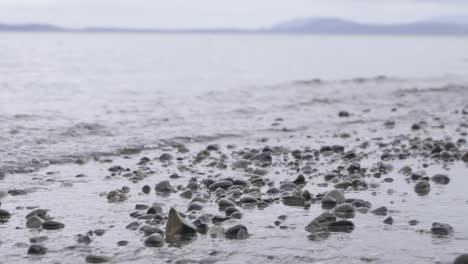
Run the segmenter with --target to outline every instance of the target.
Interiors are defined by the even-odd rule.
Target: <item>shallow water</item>
[[[9,171],[29,171],[41,165],[32,159],[45,163],[70,161],[97,152],[115,153],[119,149],[130,146],[151,146],[165,139],[181,136],[217,136],[227,134],[242,135],[267,128],[257,121],[265,114],[278,114],[298,115],[302,106],[316,105],[336,109],[342,97],[352,96],[349,92],[362,86],[372,86],[382,91],[399,86],[412,87],[436,86],[466,80],[468,65],[466,61],[468,38],[332,36],[245,35],[76,34],[37,34],[1,33],[0,40],[0,166]],[[304,95],[304,90],[290,89],[291,83],[300,80],[310,80],[316,78],[326,79],[317,94]],[[378,75],[390,76],[390,80],[361,84],[359,78],[353,82],[339,82],[343,80]],[[322,116],[318,116],[305,123],[303,119],[293,126],[308,126]]]

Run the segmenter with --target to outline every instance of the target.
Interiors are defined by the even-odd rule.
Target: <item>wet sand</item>
[[[304,81],[272,88],[268,97],[264,93],[254,94],[243,107],[245,120],[234,124],[250,124],[242,135],[221,133],[216,137],[175,137],[149,149],[128,150],[120,155],[96,155],[92,158],[78,158],[74,163],[54,164],[29,173],[15,174],[7,173],[0,182],[1,208],[10,214],[3,217],[0,226],[0,263],[71,263],[108,261],[112,263],[416,263],[452,263],[457,256],[467,252],[468,230],[466,219],[468,212],[467,174],[468,90],[464,83],[402,88],[397,81],[386,83],[383,90],[379,79],[349,80],[350,91],[341,91],[346,84],[322,86],[318,81]],[[166,227],[170,208],[174,208],[198,230],[195,235],[167,236]],[[65,224],[62,229],[26,228],[26,215],[38,208],[48,210],[46,218]],[[282,107],[276,112],[249,111],[246,106],[254,107],[261,99]],[[311,223],[317,216],[330,211],[337,219],[319,228],[311,228]],[[324,199],[331,190],[339,190],[347,200],[334,200],[335,204],[324,203]],[[155,247],[147,245],[148,235],[159,233],[164,240]],[[353,213],[341,214],[334,207],[344,204],[351,205]],[[195,196],[198,204],[200,210],[186,211]],[[164,181],[169,181],[171,190],[154,187]],[[241,224],[243,231],[227,232],[235,224]],[[229,209],[219,207],[220,200],[231,205]],[[434,222],[451,225],[440,228],[433,228]],[[158,227],[148,230],[147,225]]]

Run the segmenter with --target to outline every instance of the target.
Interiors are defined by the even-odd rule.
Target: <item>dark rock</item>
[[[445,185],[449,183],[450,182],[450,178],[447,175],[443,174],[438,174],[434,175],[431,179],[433,179],[431,180],[438,184],[442,184]]]
[[[216,189],[221,188],[225,190],[226,190],[234,184],[230,181],[218,181],[220,182],[216,182],[210,185],[209,188],[210,191],[216,191]]]
[[[355,215],[356,211],[354,206],[348,203],[344,203],[339,205],[333,209],[333,213],[337,216],[343,218],[353,218]]]
[[[118,246],[125,246],[129,244],[129,241],[123,240],[119,241],[117,243]]]
[[[156,192],[167,193],[169,193],[173,191],[174,189],[171,185],[169,181],[165,180],[166,181],[162,181],[157,184],[156,184],[155,188]]]
[[[162,207],[159,205],[155,204],[153,205],[148,209],[146,213],[149,214],[154,214],[152,215],[162,213],[163,211]]]
[[[48,220],[49,221],[45,221],[42,225],[42,228],[48,230],[55,230],[62,229],[66,226],[64,224],[56,221]]]
[[[354,230],[354,226],[353,222],[346,220],[342,220],[340,221],[334,222],[329,224],[328,226],[328,230],[331,232],[346,232],[348,233],[353,231]]]
[[[306,231],[312,233],[327,231],[328,229],[328,225],[336,221],[336,216],[329,212],[326,212],[313,219],[305,228]]]
[[[463,254],[459,255],[454,261],[453,264],[468,264],[468,254]]]
[[[191,190],[190,189],[183,191],[180,195],[180,197],[187,199],[191,199],[193,196],[193,194]]]
[[[450,234],[453,233],[453,227],[448,224],[435,222],[432,225],[431,231],[433,234],[445,236]]]
[[[145,239],[144,244],[145,242],[145,246],[150,247],[161,247],[163,246],[165,242],[163,237],[159,233],[155,233]]]
[[[48,210],[42,209],[35,209],[26,215],[26,219],[28,219],[34,216],[37,216],[44,220],[47,220],[49,218],[48,214]]]
[[[257,204],[258,202],[257,198],[254,197],[250,195],[244,195],[240,197],[239,201],[241,204],[248,203],[253,204]]]
[[[37,216],[32,216],[27,220],[26,225],[27,228],[39,228],[43,225],[44,221],[43,219]]]
[[[335,207],[335,206],[344,202],[345,201],[345,197],[343,193],[339,190],[332,190],[328,192],[327,193],[322,199],[322,208],[330,209]]]
[[[13,190],[9,190],[8,193],[9,194],[12,196],[27,195],[27,192],[25,190],[17,189],[11,189]]]
[[[128,199],[128,195],[120,190],[114,190],[110,192],[109,192],[107,196],[107,200],[110,202],[120,202],[124,201]]]
[[[384,223],[390,225],[394,224],[393,223],[393,218],[390,216],[386,218],[383,222]]]
[[[187,211],[199,211],[203,210],[204,206],[204,204],[200,202],[193,202],[189,204]]]
[[[301,174],[299,175],[298,175],[296,179],[292,182],[297,185],[304,184],[306,183],[305,177]]]
[[[151,187],[148,185],[144,185],[142,188],[142,192],[146,194],[149,194],[151,191]]]
[[[85,259],[86,262],[89,263],[105,263],[110,261],[111,259],[110,257],[98,255],[88,255]]]
[[[7,219],[11,217],[11,214],[7,211],[3,209],[0,209],[0,219]]]
[[[341,117],[349,117],[350,115],[351,114],[347,111],[341,110],[343,111],[339,111],[338,116]]]
[[[224,233],[225,234],[227,238],[234,239],[244,239],[248,237],[248,232],[247,228],[244,225],[238,224],[236,225],[235,225],[226,229]]]
[[[305,202],[306,202],[305,198],[300,196],[285,196],[281,198],[284,205],[291,206],[305,206]]]
[[[31,255],[42,255],[46,254],[47,250],[48,249],[43,246],[35,244],[36,245],[31,245],[28,250],[28,254]]]
[[[237,205],[234,202],[229,199],[225,198],[223,198],[219,200],[218,205],[221,208],[225,208]]]
[[[376,209],[369,211],[372,213],[376,215],[382,216],[386,216],[388,212],[388,210],[385,206],[381,206],[383,207],[380,207]]]
[[[414,188],[415,192],[419,195],[427,195],[430,191],[431,188],[429,182],[425,180],[421,180],[416,184]]]

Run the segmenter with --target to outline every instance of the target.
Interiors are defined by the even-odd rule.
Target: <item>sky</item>
[[[216,27],[231,28],[259,28],[266,27],[295,18],[308,17],[334,17],[361,22],[384,23],[398,23],[437,18],[456,17],[468,20],[468,0],[0,0],[0,22],[7,23],[46,23],[69,27],[104,26],[130,27],[167,28],[211,28]]]

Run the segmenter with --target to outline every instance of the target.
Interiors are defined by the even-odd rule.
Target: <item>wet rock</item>
[[[37,236],[39,237],[34,237],[30,238],[30,242],[33,243],[41,243],[49,239],[48,238],[47,236]]]
[[[298,196],[285,196],[281,198],[284,205],[289,206],[303,206],[307,205],[305,203],[306,201],[304,197]]]
[[[25,190],[17,189],[11,189],[13,190],[9,190],[8,193],[9,194],[12,196],[27,195],[27,192]]]
[[[435,183],[445,185],[449,183],[450,182],[450,178],[447,175],[443,174],[437,174],[435,175],[431,178]]]
[[[151,191],[151,187],[148,185],[144,185],[142,188],[142,192],[146,194],[149,194]]]
[[[26,219],[28,219],[34,216],[38,216],[40,218],[44,220],[47,220],[49,218],[48,214],[48,210],[42,209],[35,209],[26,215]]]
[[[308,190],[304,190],[301,194],[301,198],[302,197],[307,201],[311,201],[313,197],[313,196]]]
[[[3,209],[0,209],[0,219],[7,219],[11,217],[11,214],[7,211]]]
[[[164,154],[160,155],[159,160],[162,162],[167,162],[173,160],[174,157],[171,154],[167,153],[162,153]]]
[[[355,215],[356,211],[354,206],[348,203],[344,203],[339,205],[333,209],[333,213],[337,216],[343,218],[353,218]]]
[[[129,244],[129,241],[123,240],[119,241],[117,243],[118,246],[125,246]]]
[[[156,184],[155,188],[156,192],[165,193],[169,193],[173,191],[174,189],[170,183],[169,181],[165,180],[166,181],[162,181],[157,184]]]
[[[219,200],[218,205],[221,208],[225,208],[235,206],[237,205],[232,201],[231,200],[226,198],[223,198]]]
[[[169,212],[169,216],[166,225],[166,231],[165,229],[166,236],[170,237],[176,235],[183,234],[181,235],[188,234],[193,234],[197,232],[196,227],[194,226],[186,220],[182,218],[178,212],[173,208],[171,208]]]
[[[430,191],[431,187],[429,182],[425,180],[421,180],[415,185],[414,189],[417,194],[422,195],[427,195]]]
[[[149,225],[145,225],[141,230],[143,231],[145,236],[149,236],[157,233],[161,235],[164,235],[164,231],[160,228],[156,226]]]
[[[110,202],[122,202],[127,200],[128,199],[128,195],[120,190],[114,190],[110,192],[109,192],[107,196],[107,200]]]
[[[313,219],[305,228],[306,231],[312,233],[327,231],[328,229],[328,225],[336,221],[336,216],[329,212],[326,212]]]
[[[301,174],[299,175],[298,175],[296,179],[292,182],[297,185],[304,184],[306,183],[305,177]]]
[[[408,224],[411,226],[415,226],[419,224],[419,221],[417,220],[412,220],[408,221]]]
[[[345,197],[343,193],[339,190],[330,190],[332,191],[327,192],[323,198],[322,199],[322,208],[330,209],[333,208],[337,205],[342,203],[345,201]]]
[[[28,250],[28,254],[31,255],[42,255],[46,254],[47,250],[48,249],[43,246],[35,244],[36,245],[31,245]]]
[[[254,197],[250,195],[244,195],[240,197],[239,202],[242,204],[248,203],[251,204],[257,204],[258,202],[257,198]]]
[[[144,242],[146,247],[161,247],[163,246],[165,242],[163,237],[158,233],[156,233],[146,238]]]
[[[351,114],[347,111],[341,110],[343,111],[339,111],[338,116],[341,117],[349,117],[350,115]]]
[[[432,225],[431,232],[434,234],[439,235],[443,235],[443,236],[452,234],[453,232],[453,227],[448,224],[435,222]]]
[[[44,221],[43,219],[37,216],[32,216],[27,220],[26,225],[27,228],[39,228],[43,225]]]
[[[390,225],[394,224],[393,223],[393,218],[391,216],[387,217],[386,219],[384,219],[383,223]]]
[[[89,263],[103,263],[110,262],[111,260],[111,258],[106,256],[96,255],[88,255],[85,259],[86,262]]]
[[[204,204],[200,202],[193,202],[191,203],[190,203],[187,209],[187,211],[199,211],[203,210],[204,206]]]
[[[209,186],[209,190],[211,191],[215,191],[219,188],[226,190],[234,184],[230,181],[219,181],[215,183],[214,183]]]
[[[159,214],[163,212],[163,210],[161,206],[157,204],[152,205],[149,209],[148,209],[146,213],[149,214],[156,215],[154,214]]]
[[[248,237],[248,232],[247,228],[243,225],[242,224],[239,224],[235,225],[226,229],[224,233],[227,238],[234,239],[244,239]]]
[[[46,230],[55,230],[62,229],[66,226],[63,223],[55,221],[49,220],[47,221],[46,221],[42,224],[42,228]]]
[[[188,189],[188,190],[183,191],[180,195],[180,197],[187,199],[191,199],[193,195],[192,191]]]
[[[468,254],[463,254],[459,255],[454,261],[453,264],[468,264]]]
[[[327,229],[326,231],[322,231],[313,233],[307,236],[308,239],[312,241],[320,241],[326,239],[330,236],[330,234]]]
[[[354,226],[353,222],[346,220],[342,220],[340,221],[334,222],[329,224],[328,226],[328,230],[331,232],[346,232],[348,233],[353,231],[354,230]]]
[[[139,228],[140,224],[137,222],[133,222],[129,224],[126,226],[127,229],[132,230],[137,230]]]
[[[382,216],[386,216],[388,212],[388,211],[387,207],[383,206],[381,207],[380,207],[376,209],[369,211],[372,213],[376,215]]]

